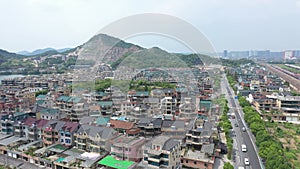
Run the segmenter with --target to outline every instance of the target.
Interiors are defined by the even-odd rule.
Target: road
[[[258,169],[263,168],[263,166],[258,155],[258,153],[254,140],[254,138],[249,128],[247,127],[245,122],[243,118],[243,112],[237,100],[234,98],[235,96],[233,91],[229,85],[225,75],[224,75],[222,79],[221,86],[224,91],[225,89],[226,98],[227,98],[230,109],[230,111],[234,112],[236,118],[235,119],[231,119],[231,122],[233,127],[231,135],[232,136],[234,141],[233,148],[233,154],[232,159],[234,163],[234,167],[237,168],[241,166],[243,166],[246,168]],[[247,152],[242,152],[241,149],[241,144],[245,144],[247,148]],[[244,158],[248,158],[250,162],[250,166],[245,166],[244,159]],[[247,128],[245,132],[242,131],[242,127],[243,127]],[[238,127],[235,126],[235,123],[237,123]]]

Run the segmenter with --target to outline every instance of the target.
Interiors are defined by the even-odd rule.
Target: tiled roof
[[[66,122],[62,128],[62,130],[67,131],[72,133],[73,132],[78,129],[79,124],[78,123],[70,122]]]
[[[48,121],[48,122],[43,128],[43,129],[50,128],[53,130],[57,131],[61,130],[64,125],[66,122],[55,120],[52,120]]]
[[[58,109],[49,108],[45,108],[41,110],[41,113],[56,114],[60,112],[59,111]]]
[[[123,121],[117,120],[110,120],[111,125],[113,128],[124,129],[128,130],[129,129],[133,128],[134,124],[135,123]]]
[[[118,131],[116,131],[112,128],[101,127],[88,125],[81,125],[81,126],[77,132],[77,133],[81,135],[85,132],[88,135],[92,137],[94,137],[98,134],[102,139],[106,140],[111,138],[118,133],[116,132]]]
[[[24,125],[30,127],[35,123],[37,127],[37,128],[41,128],[48,123],[48,120],[42,119],[38,119],[40,120],[30,117],[26,118],[26,120],[24,121]]]

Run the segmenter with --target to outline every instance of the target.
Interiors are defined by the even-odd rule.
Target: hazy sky
[[[0,48],[14,52],[23,50],[27,50],[31,51],[36,49],[48,47],[58,48],[73,47],[80,45],[89,39],[103,27],[123,17],[143,13],[160,13],[172,15],[185,20],[193,25],[203,32],[215,47],[217,51],[221,51],[225,49],[232,50],[265,49],[269,49],[277,51],[288,49],[300,49],[300,0],[189,0],[151,0],[147,1],[139,0],[109,0],[105,1],[95,0],[1,0],[0,5]],[[159,46],[167,50],[176,52],[185,50],[185,48],[178,47],[178,44],[170,42],[166,40],[159,41],[154,38],[145,37],[145,40],[142,37],[129,40],[144,47]]]

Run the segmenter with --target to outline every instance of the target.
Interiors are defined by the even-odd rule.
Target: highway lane
[[[246,168],[250,168],[257,169],[263,168],[263,167],[259,159],[258,153],[254,143],[253,138],[250,138],[250,134],[251,134],[244,120],[241,116],[243,116],[243,113],[241,108],[239,105],[238,101],[233,98],[235,97],[233,91],[230,87],[225,77],[225,86],[222,87],[226,88],[227,92],[226,91],[228,101],[230,108],[234,113],[236,118],[231,120],[233,128],[233,130],[236,136],[233,138],[235,143],[234,150],[233,150],[235,157],[233,157],[235,168],[237,168],[240,166],[245,166],[244,162],[244,158],[248,158],[250,162],[250,166],[246,166]],[[242,152],[241,149],[241,144],[245,144],[247,147],[247,152]],[[245,132],[242,131],[242,127],[243,127],[247,128]],[[238,123],[238,127],[233,126],[236,123]]]

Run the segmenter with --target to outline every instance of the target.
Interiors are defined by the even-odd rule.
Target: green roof
[[[39,105],[43,104],[44,102],[44,100],[38,100],[35,102]]]
[[[135,95],[133,96],[141,96],[139,97],[144,96],[149,96],[149,92],[147,91],[137,91]]]
[[[45,99],[46,97],[46,95],[39,95],[38,94],[37,99]]]
[[[99,101],[98,104],[102,107],[108,106],[112,106],[113,104],[113,102],[111,101]]]
[[[106,157],[99,161],[98,164],[99,164],[113,168],[118,169],[127,169],[133,165],[135,163],[131,161],[127,161],[125,160],[126,161],[118,160],[115,159],[111,156],[106,156]]]
[[[42,113],[57,114],[59,112],[58,109],[46,108],[44,109],[42,109],[41,112]]]
[[[14,116],[21,116],[26,114],[28,113],[22,112],[16,112],[15,111]]]
[[[96,119],[96,124],[98,125],[102,125],[103,126],[107,124],[110,118],[106,118],[101,116]]]
[[[102,92],[96,92],[96,96],[97,95],[104,97],[102,96],[107,96],[109,94]]]
[[[80,102],[81,98],[77,97],[70,97],[70,99],[66,102],[71,102],[76,103]]]
[[[59,158],[55,161],[59,162],[62,162],[65,158],[59,157],[61,158]]]
[[[188,92],[188,89],[186,88],[176,88],[176,92]]]
[[[212,102],[209,100],[201,100],[199,104],[200,106],[200,108],[204,108],[209,109],[211,106]]]
[[[61,96],[56,100],[61,101],[65,101],[65,102],[69,100],[71,98],[68,96]]]

